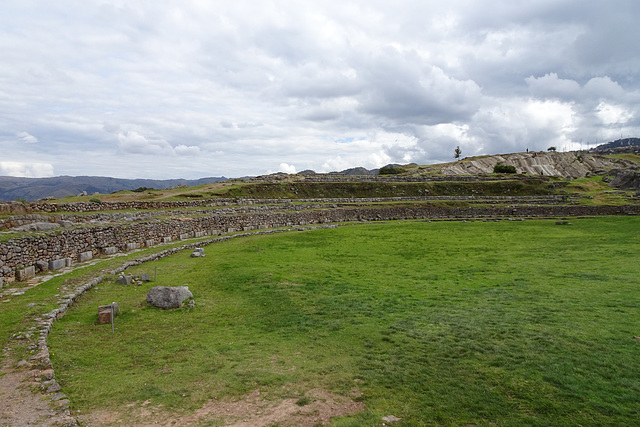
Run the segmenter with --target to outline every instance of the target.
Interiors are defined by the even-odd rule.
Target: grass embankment
[[[521,178],[510,180],[505,180],[470,182],[450,181],[415,182],[359,182],[355,179],[351,182],[330,182],[324,183],[297,181],[254,183],[242,183],[231,181],[223,183],[207,184],[194,187],[165,190],[151,190],[140,193],[124,191],[108,195],[95,196],[102,201],[162,201],[201,200],[220,197],[227,198],[245,197],[266,199],[333,198],[415,197],[431,195],[436,196],[443,195],[456,196],[501,195],[506,196],[555,194],[564,184],[548,182],[535,176],[533,179]],[[70,196],[58,202],[73,202],[88,201],[87,197]]]
[[[475,182],[446,181],[440,182],[372,182],[310,183],[301,182],[248,184],[240,186],[229,187],[227,191],[218,195],[226,197],[290,198],[352,198],[401,197],[439,196],[443,195],[452,196],[476,196],[480,195],[495,196],[544,195],[553,194],[558,184],[550,185],[545,180],[531,179],[515,180]]]
[[[304,404],[307,390],[320,387],[346,396],[357,386],[367,407],[363,413],[333,421],[340,426],[380,425],[381,416],[393,414],[404,419],[399,425],[635,425],[640,408],[640,374],[637,369],[640,304],[636,259],[640,249],[640,217],[570,220],[574,225],[558,226],[552,221],[483,223],[411,222],[365,225],[274,236],[254,237],[207,246],[205,259],[190,258],[187,252],[135,268],[135,272],[151,272],[158,267],[158,281],[141,287],[104,283],[88,294],[65,317],[55,323],[50,340],[57,377],[75,410],[83,412],[99,409],[116,412],[129,403],[149,401],[175,413],[194,410],[210,399],[238,398],[259,388],[265,398],[299,397]],[[198,306],[168,311],[149,308],[144,299],[150,286],[189,284]],[[97,305],[118,301],[123,312],[116,320],[115,335],[108,325],[97,325]],[[220,426],[222,418],[207,421]]]
[[[606,155],[603,157],[622,159],[632,161],[638,163],[640,163],[640,155],[635,153],[621,153],[617,154]]]
[[[603,176],[593,176],[574,180],[566,184],[565,190],[569,193],[580,195],[579,203],[586,205],[611,205],[615,206],[624,205],[634,202],[630,198],[636,191],[623,191],[610,187],[607,183],[603,181]]]

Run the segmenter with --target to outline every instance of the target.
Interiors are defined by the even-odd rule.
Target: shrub
[[[89,200],[89,201],[93,203],[97,203],[99,204],[103,202],[99,199],[97,198],[93,198]]]
[[[506,165],[498,163],[494,167],[493,172],[496,173],[505,173],[509,174],[512,173],[516,173],[516,169],[515,166],[510,165]]]
[[[391,165],[388,165],[383,167],[379,170],[379,174],[382,175],[388,175],[399,174],[405,171],[400,167]]]

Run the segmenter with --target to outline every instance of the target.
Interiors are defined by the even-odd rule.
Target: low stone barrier
[[[287,227],[309,224],[322,224],[355,221],[444,218],[532,217],[592,216],[597,215],[640,215],[640,205],[608,206],[526,206],[491,208],[482,207],[450,208],[421,205],[413,207],[375,207],[331,208],[301,211],[268,212],[237,215],[211,215],[191,218],[187,221],[179,218],[113,225],[68,229],[19,238],[0,243],[0,275],[6,283],[16,279],[23,280],[30,275],[31,270],[23,271],[40,262],[48,263],[50,270],[56,270],[81,257],[87,258],[89,254],[112,254],[116,251],[125,252],[143,247],[151,240],[165,243],[198,235],[218,235],[222,229],[231,234],[239,230],[248,231],[256,229]]]

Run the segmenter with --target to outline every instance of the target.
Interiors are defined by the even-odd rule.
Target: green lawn
[[[338,426],[379,426],[383,415],[393,414],[403,419],[399,426],[444,425],[633,425],[640,416],[640,342],[633,337],[640,334],[640,283],[637,259],[640,252],[640,218],[634,217],[571,219],[571,225],[557,225],[551,220],[480,222],[388,222],[238,239],[206,247],[206,259],[190,258],[188,251],[129,271],[152,273],[157,266],[157,282],[138,287],[105,282],[84,296],[67,315],[55,323],[49,341],[57,377],[75,410],[118,409],[128,403],[150,401],[176,413],[193,411],[214,397],[243,395],[259,388],[269,398],[304,397],[307,390],[317,387],[346,396],[357,385],[367,409],[359,414],[334,420]],[[146,291],[153,285],[179,286],[188,283],[198,306],[170,311],[149,308],[145,302]],[[97,306],[117,301],[122,309],[113,335],[109,325],[97,325]]]

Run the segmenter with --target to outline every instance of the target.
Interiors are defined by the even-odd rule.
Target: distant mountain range
[[[603,151],[611,149],[628,147],[631,146],[640,146],[640,138],[624,138],[613,141],[599,145],[595,149],[595,151]]]
[[[177,179],[162,180],[142,179],[125,179],[106,177],[84,176],[75,177],[65,176],[46,178],[31,178],[0,176],[0,201],[9,201],[20,199],[32,201],[47,197],[60,198],[85,192],[90,195],[96,192],[106,194],[122,190],[134,190],[142,187],[160,189],[174,187],[178,185],[194,186],[204,184],[226,181],[227,177],[208,177],[195,180]]]

